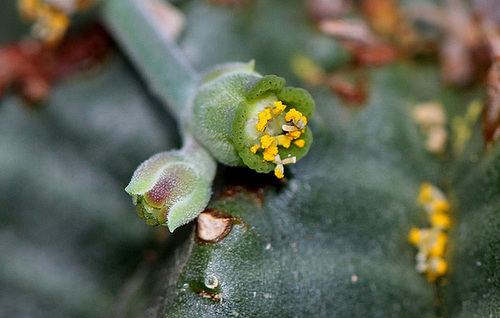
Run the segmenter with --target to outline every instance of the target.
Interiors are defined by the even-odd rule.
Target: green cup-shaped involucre
[[[216,69],[206,77],[198,89],[193,105],[193,114],[190,125],[196,139],[210,151],[212,155],[222,163],[232,166],[247,166],[259,172],[266,173],[274,170],[276,177],[283,178],[283,165],[294,163],[307,154],[312,141],[312,135],[306,121],[314,112],[315,104],[310,94],[301,88],[285,87],[285,79],[274,75],[261,76],[254,71],[254,62],[246,64],[229,64]]]
[[[211,192],[211,186],[215,171],[215,163],[209,154],[192,142],[179,151],[170,151],[157,154],[153,156],[138,167],[125,191],[132,196],[139,217],[143,219],[150,225],[166,225],[173,232],[178,227],[192,220],[202,212],[209,200]]]

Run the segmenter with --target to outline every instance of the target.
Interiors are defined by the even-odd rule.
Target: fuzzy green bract
[[[157,154],[141,164],[137,169],[125,191],[132,196],[139,217],[144,220],[150,225],[165,225],[172,231],[195,218],[205,207],[210,197],[212,180],[215,172],[215,164],[209,155],[201,148],[188,143],[189,145],[178,151],[170,151]]]

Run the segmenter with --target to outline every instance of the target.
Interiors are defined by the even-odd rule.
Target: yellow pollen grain
[[[447,266],[447,262],[443,259],[439,259],[435,265],[434,271],[436,275],[440,276],[445,274],[447,270],[448,264]]]
[[[429,202],[432,200],[432,196],[433,188],[431,184],[427,182],[421,184],[419,195],[418,197],[418,201],[420,204],[424,204]]]
[[[300,140],[296,140],[295,139],[294,144],[297,146],[301,148],[305,146],[305,141],[301,139]]]
[[[18,2],[18,4],[19,8],[24,19],[29,20],[33,20],[36,18],[37,14],[40,9],[41,5],[39,1],[40,0],[22,0]]]
[[[270,146],[264,150],[263,155],[264,161],[274,161],[275,157],[278,153],[278,147],[276,146]]]
[[[419,243],[420,243],[421,239],[422,241],[421,233],[420,229],[416,228],[412,228],[409,234],[408,238],[409,242],[415,245]]]
[[[433,227],[435,227],[443,229],[449,229],[451,224],[450,218],[447,214],[439,212],[437,213],[433,213],[430,217],[430,222]]]
[[[258,131],[263,132],[265,129],[267,125],[267,122],[272,118],[271,111],[269,108],[267,108],[263,110],[264,111],[258,113],[259,120],[255,127]]]
[[[439,256],[439,257],[443,256],[447,241],[447,235],[444,233],[439,233],[429,253],[430,256]]]
[[[255,154],[260,147],[258,144],[254,144],[256,145],[253,145],[250,149],[251,152]]]
[[[52,7],[47,4],[40,6],[36,14],[36,22],[32,29],[34,34],[39,38],[46,44],[50,45],[54,45],[58,43],[63,37],[70,23],[69,17],[64,13]]]
[[[285,148],[289,148],[291,144],[291,141],[292,139],[284,135],[278,135],[276,138],[278,145],[283,146]]]
[[[281,179],[285,176],[284,175],[280,169],[276,168],[274,171],[275,176],[279,179]]]
[[[445,274],[448,268],[448,264],[447,263],[444,259],[438,257],[434,257],[429,260],[429,264],[427,268],[427,272],[426,277],[430,282],[434,282],[437,278]]]
[[[273,143],[275,140],[275,138],[267,134],[263,136],[260,139],[261,146],[265,149],[270,147]]]
[[[450,205],[448,201],[446,200],[442,200],[439,199],[432,201],[430,204],[433,212],[438,213],[443,212],[443,213],[448,211],[450,209]]]
[[[54,13],[54,14],[48,24],[51,29],[55,31],[59,31],[66,30],[69,25],[70,21],[69,19],[65,14],[61,13]]]
[[[293,108],[288,111],[285,117],[285,120],[288,122],[293,120],[298,121],[303,117],[302,113],[298,111],[294,108]]]
[[[302,132],[300,131],[289,131],[291,132],[287,132],[286,136],[287,136],[293,139],[297,139],[301,136]]]
[[[281,103],[283,102],[279,101],[275,101],[274,103],[273,114],[276,116],[280,114],[285,110],[287,106]]]

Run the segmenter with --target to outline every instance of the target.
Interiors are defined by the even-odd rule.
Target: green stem
[[[199,144],[192,134],[192,133],[187,130],[183,130],[183,146],[180,151],[182,152],[195,163],[198,170],[202,173],[206,180],[211,183],[215,176],[217,166],[215,160],[206,149]]]
[[[158,19],[150,0],[107,0],[102,3],[101,13],[105,23],[112,31],[115,37],[141,72],[153,93],[157,95],[177,118],[182,123],[186,117],[191,94],[199,78],[198,74],[193,68],[177,45],[162,31],[162,22]]]

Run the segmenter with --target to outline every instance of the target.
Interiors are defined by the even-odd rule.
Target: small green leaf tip
[[[203,211],[209,200],[211,192],[211,184],[215,173],[216,165],[210,155],[201,147],[191,144],[178,151],[170,151],[157,154],[144,162],[138,167],[125,191],[131,195],[139,217],[144,220],[150,225],[167,225],[171,233],[180,226],[194,219]]]
[[[285,80],[275,75],[262,76],[253,70],[254,62],[246,64],[237,63],[229,64],[215,68],[205,79],[198,88],[193,104],[193,114],[190,124],[196,139],[219,161],[229,166],[246,166],[258,172],[266,173],[274,170],[276,177],[284,178],[284,165],[292,164],[306,155],[312,142],[312,134],[307,124],[315,109],[314,100],[308,92],[301,88],[285,87]]]

